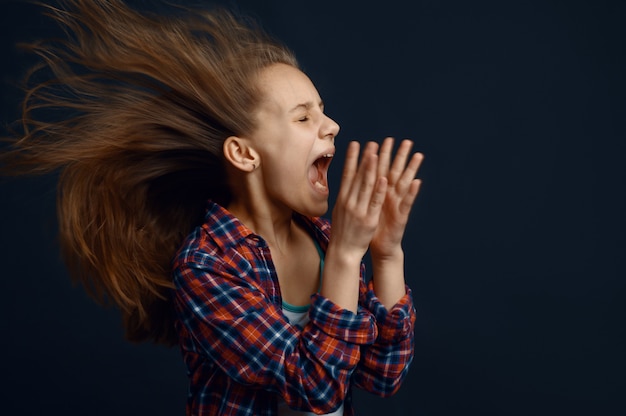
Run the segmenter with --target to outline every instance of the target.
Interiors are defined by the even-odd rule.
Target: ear
[[[223,148],[223,153],[225,158],[231,165],[240,170],[246,172],[252,172],[260,165],[260,158],[257,152],[252,148],[247,140],[243,138],[235,136],[230,136],[224,141]]]

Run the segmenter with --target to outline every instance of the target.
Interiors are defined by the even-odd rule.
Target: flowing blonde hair
[[[260,70],[277,62],[298,66],[292,53],[251,22],[224,10],[200,11],[187,10],[173,15],[145,14],[126,6],[122,0],[63,0],[60,7],[45,6],[46,13],[60,25],[66,36],[63,40],[46,40],[27,45],[42,61],[31,71],[23,105],[20,134],[0,157],[4,174],[28,174],[59,173],[57,208],[62,252],[72,279],[83,284],[92,297],[105,304],[112,302],[121,308],[127,339],[136,342],[150,340],[168,345],[176,344],[170,295],[172,286],[170,263],[183,238],[201,221],[207,198],[228,204],[229,192],[221,149],[225,137],[251,132],[255,127],[254,111],[261,97],[254,80]]]

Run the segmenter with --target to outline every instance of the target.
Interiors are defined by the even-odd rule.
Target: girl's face
[[[328,167],[335,152],[334,139],[339,130],[338,124],[324,114],[322,101],[316,89],[309,78],[299,70],[291,66],[283,64],[275,64],[263,70],[259,76],[259,85],[263,96],[256,114],[258,127],[250,137],[260,157],[259,165],[268,202],[280,209],[286,208],[310,216],[322,216],[328,209],[328,199],[329,191],[327,177]]]

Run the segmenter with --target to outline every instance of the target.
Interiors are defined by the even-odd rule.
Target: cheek
[[[276,165],[277,169],[272,169],[270,173],[273,179],[275,179],[277,185],[284,184],[285,187],[289,187],[291,189],[295,186],[300,186],[303,179],[304,175],[303,163],[298,163],[294,158],[290,159],[292,163],[287,163]]]
[[[284,157],[279,160],[272,160],[270,167],[266,162],[263,173],[264,175],[264,185],[269,194],[280,200],[289,199],[308,187],[307,182],[306,170],[304,167],[305,163],[300,159],[296,159],[289,152],[285,152]]]

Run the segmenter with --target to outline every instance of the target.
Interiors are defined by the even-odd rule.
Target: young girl
[[[119,0],[71,0],[62,9],[48,8],[49,14],[63,26],[68,39],[30,45],[43,62],[30,77],[38,80],[27,92],[23,115],[23,133],[2,157],[6,173],[59,172],[58,210],[62,248],[70,271],[97,299],[115,302],[122,310],[128,339],[180,345],[190,378],[187,415],[352,415],[351,390],[353,385],[383,396],[397,392],[412,359],[414,311],[411,294],[404,281],[402,238],[420,183],[415,177],[423,156],[411,153],[412,142],[403,140],[393,158],[394,139],[368,143],[361,152],[358,142],[350,142],[331,224],[321,217],[328,211],[328,171],[339,126],[325,114],[323,102],[308,77],[300,71],[293,55],[259,28],[224,11],[183,12],[165,17],[131,10]],[[362,258],[370,249],[374,277],[366,283]]]

